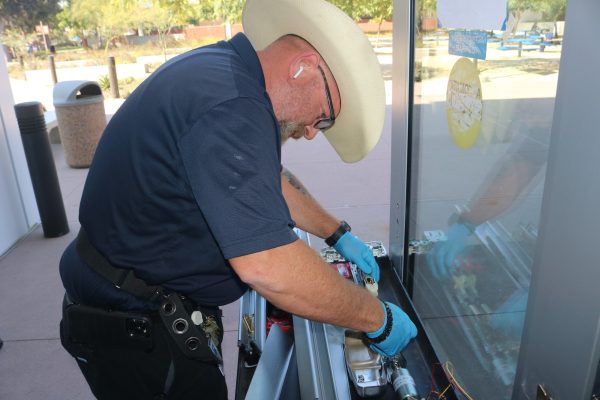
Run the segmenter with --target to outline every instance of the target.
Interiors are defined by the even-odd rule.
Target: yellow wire
[[[447,362],[444,364],[446,372],[447,372],[450,377],[451,383],[455,384],[462,393],[466,396],[468,400],[473,400],[473,399],[459,383],[454,376],[453,372],[453,366],[449,361],[445,361]],[[444,393],[447,389],[447,387],[445,391],[444,389]]]
[[[438,399],[442,397],[448,390],[449,389],[452,387],[452,384],[449,384],[440,394],[439,392]]]
[[[442,395],[442,394],[439,393],[435,391],[431,391],[428,395],[426,399],[426,400],[430,400],[429,399],[433,393],[435,395],[437,399],[438,400],[440,400]],[[445,395],[444,398],[445,400]],[[432,399],[435,400],[436,400],[436,399]]]

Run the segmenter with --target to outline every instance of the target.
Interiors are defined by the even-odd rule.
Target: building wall
[[[29,231],[39,220],[39,216],[24,153],[14,110],[14,102],[4,57],[0,57],[0,256],[6,252],[17,241]]]

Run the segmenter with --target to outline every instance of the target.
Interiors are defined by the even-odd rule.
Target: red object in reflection
[[[478,273],[482,270],[482,267],[480,263],[473,257],[466,256],[462,257],[457,257],[457,263],[463,270],[467,272]]]

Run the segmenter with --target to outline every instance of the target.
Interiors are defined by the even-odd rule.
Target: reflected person
[[[458,259],[466,253],[468,244],[479,225],[499,217],[518,206],[524,194],[535,188],[545,169],[549,144],[550,121],[536,116],[521,114],[521,118],[513,121],[510,126],[514,140],[505,153],[494,165],[476,194],[462,212],[453,214],[449,218],[446,233],[446,240],[437,242],[427,256],[427,263],[434,277],[440,280],[448,280],[458,265]],[[493,327],[503,334],[514,337],[520,335],[524,319],[524,312],[514,311],[524,311],[527,303],[528,288],[519,288],[508,297],[494,312],[490,322]]]

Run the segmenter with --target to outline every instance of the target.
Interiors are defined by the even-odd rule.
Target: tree
[[[73,33],[81,38],[83,47],[87,49],[89,32],[97,32],[98,27],[101,25],[102,14],[100,10],[97,6],[97,0],[69,0],[63,2],[63,7],[61,11],[57,16],[57,24],[59,28]]]
[[[513,13],[515,17],[515,27],[518,26],[524,12],[528,10],[539,10],[542,3],[547,0],[509,0],[508,4],[509,6],[509,12]]]
[[[557,37],[558,33],[557,21],[564,20],[566,11],[566,0],[547,0],[541,4],[541,9],[543,13],[544,19],[554,21],[554,33]]]
[[[245,0],[202,0],[200,4],[200,10],[206,13],[202,16],[206,19],[210,19],[222,21],[226,24],[226,36],[231,37],[231,24],[237,22],[241,21],[241,18]],[[212,13],[210,11],[212,5]]]
[[[418,2],[418,7],[419,7],[416,18],[417,18],[416,31],[419,38],[422,34],[424,20],[431,18],[436,18],[437,0],[422,0]]]
[[[566,0],[509,0],[509,10],[514,13],[517,25],[521,18],[523,13],[528,10],[541,11],[543,15],[543,18],[551,20],[554,22],[556,33],[556,21],[560,18],[564,18],[566,7]]]
[[[118,37],[123,36],[135,26],[135,19],[140,11],[139,8],[140,2],[137,0],[70,0],[64,3],[62,11],[58,19],[63,28],[71,29],[81,34],[85,41],[88,32],[93,31],[100,37],[100,42],[104,41],[105,51],[107,51],[110,44]]]
[[[348,15],[351,18],[356,21],[360,19],[361,17],[366,16],[365,11],[365,7],[369,2],[369,0],[328,0],[333,4]]]
[[[0,35],[0,41],[7,46],[10,50],[11,56],[15,58],[19,58],[26,53],[27,44],[31,43],[37,39],[37,36],[34,34],[25,34],[19,29],[13,29],[9,28],[4,30]]]
[[[100,21],[99,30],[106,41],[105,46],[106,53],[110,44],[117,38],[123,36],[135,26],[135,17],[139,11],[138,7],[138,1],[134,0],[104,0],[98,8],[100,12]]]
[[[138,26],[148,27],[152,30],[156,30],[162,48],[165,61],[166,61],[167,39],[173,27],[181,25],[194,17],[194,9],[190,4],[189,0],[162,0],[142,1],[138,0],[138,12],[133,22],[137,22]]]
[[[58,0],[0,0],[0,19],[8,26],[14,29],[18,29],[25,33],[33,32],[36,26],[41,21],[47,22],[53,20],[56,15],[59,11]]]
[[[381,29],[381,26],[383,22],[392,18],[392,0],[372,0],[365,4],[362,8],[365,13],[378,23],[378,29],[377,34],[376,47],[378,46]]]

